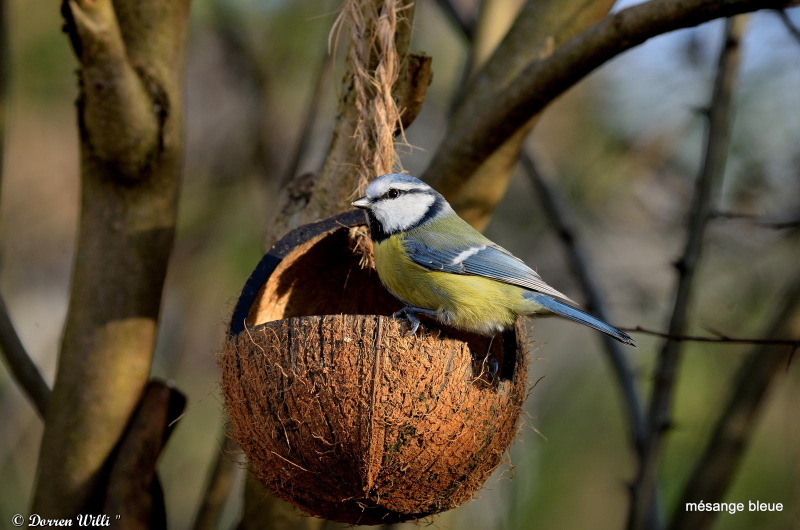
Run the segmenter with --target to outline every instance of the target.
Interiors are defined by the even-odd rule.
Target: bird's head
[[[409,175],[397,174],[387,174],[379,177],[370,183],[366,190],[365,195],[352,203],[355,207],[368,210],[374,238],[380,239],[380,236],[388,236],[415,228],[450,210],[443,196],[422,181]]]

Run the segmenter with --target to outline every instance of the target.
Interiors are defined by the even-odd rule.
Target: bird
[[[375,266],[382,284],[405,305],[394,317],[405,317],[410,325],[406,336],[415,334],[420,324],[419,315],[429,316],[446,325],[465,331],[489,337],[512,327],[518,317],[560,316],[602,332],[624,344],[635,346],[633,339],[624,332],[575,307],[576,303],[547,283],[521,260],[487,238],[459,216],[440,193],[421,180],[407,174],[386,174],[375,178],[366,189],[364,195],[351,203],[357,208],[366,210],[374,249]]]

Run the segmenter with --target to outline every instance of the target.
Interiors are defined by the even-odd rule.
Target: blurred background
[[[263,232],[298,139],[308,103],[320,73],[338,4],[330,1],[244,0],[193,0],[186,89],[188,138],[177,238],[168,275],[154,374],[172,380],[188,397],[188,409],[159,461],[171,528],[189,527],[209,469],[221,446],[222,408],[215,357],[240,288],[261,256]],[[686,214],[703,151],[704,120],[697,110],[708,102],[724,24],[720,21],[659,37],[610,62],[548,108],[530,140],[566,195],[617,326],[665,329],[676,283],[673,263],[683,248]],[[78,140],[75,115],[76,66],[56,3],[10,0],[8,10],[10,56],[0,216],[0,285],[22,340],[51,384],[68,297],[78,213]],[[535,325],[531,382],[543,377],[527,401],[527,421],[509,457],[472,503],[433,519],[440,528],[515,529],[621,528],[625,523],[629,484],[635,472],[620,397],[596,332],[550,319]],[[774,218],[800,215],[800,44],[774,11],[752,15],[735,100],[735,120],[721,209]],[[714,220],[709,231],[692,313],[693,333],[710,329],[737,336],[759,336],[787,282],[800,268],[800,229],[775,230],[744,219]],[[796,361],[769,391],[766,408],[727,500],[783,502],[784,512],[720,514],[714,529],[800,528],[800,372]],[[728,396],[732,377],[750,346],[687,343],[679,375],[673,425],[662,466],[664,506],[670,511],[709,435],[713,421]],[[410,174],[420,174],[444,134],[450,102],[459,85],[467,54],[463,40],[432,0],[418,4],[412,48],[433,56],[434,79],[421,114],[408,131],[401,163]],[[520,171],[487,230],[487,235],[532,265],[552,285],[580,302],[581,297],[559,240],[546,221],[530,181]],[[43,424],[4,368],[0,372],[0,527],[29,506]],[[300,172],[318,170],[329,145],[345,46],[340,45],[331,71],[321,76],[325,95]],[[628,352],[642,389],[648,392],[658,339],[638,335],[638,349]],[[500,39],[521,6],[521,0],[503,0],[489,28]],[[239,519],[244,474],[239,473],[220,528],[230,528]],[[474,0],[458,2],[465,14],[477,10]],[[800,10],[787,14],[800,26]]]

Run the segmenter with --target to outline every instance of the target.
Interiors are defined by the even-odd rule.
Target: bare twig
[[[0,347],[5,358],[12,376],[27,395],[41,417],[45,417],[47,407],[51,391],[38,369],[26,351],[11,321],[4,298],[0,294]]]
[[[790,229],[800,227],[800,218],[796,218],[786,217],[782,219],[778,218],[772,218],[764,217],[754,214],[735,212],[717,211],[712,213],[712,218],[725,220],[738,219],[747,220],[755,225],[776,230]]]
[[[666,333],[637,326],[634,328],[619,328],[627,332],[648,334],[677,342],[696,342],[719,343],[737,344],[766,345],[800,347],[800,339],[784,339],[762,338],[745,338],[724,336],[710,337],[687,335]]]
[[[36,366],[26,351],[11,320],[4,298],[0,294],[0,348],[5,359],[12,377],[19,385],[35,407],[40,417],[44,418],[50,394],[50,389]],[[0,0],[0,190],[2,186],[2,172],[4,155],[5,119],[7,52],[8,27],[7,20],[7,4],[5,0]]]
[[[468,20],[466,16],[460,13],[460,12],[453,4],[451,0],[436,0],[436,3],[443,12],[448,18],[452,24],[467,41],[471,41],[474,37],[474,34],[476,22],[475,20]]]
[[[224,446],[216,453],[213,467],[209,475],[198,512],[193,525],[193,530],[212,530],[217,528],[218,522],[230,493],[236,471],[241,467],[233,456],[238,449],[238,445],[230,436],[225,436]]]
[[[605,321],[610,321],[610,314],[593,272],[590,260],[578,239],[577,233],[567,205],[554,185],[552,179],[543,175],[539,166],[527,151],[523,151],[521,158],[521,165],[535,187],[545,214],[560,238],[566,251],[572,268],[580,284],[586,300],[587,310]],[[620,388],[627,413],[631,439],[636,450],[641,455],[646,431],[645,422],[641,406],[641,398],[635,384],[634,374],[627,357],[618,342],[603,334],[601,336],[605,350]]]
[[[521,165],[535,187],[545,214],[556,231],[565,248],[573,271],[578,279],[586,300],[587,310],[605,321],[610,321],[610,314],[591,267],[591,262],[579,240],[569,208],[551,178],[544,176],[540,167],[528,151],[523,150],[521,157]],[[643,457],[644,444],[647,430],[642,408],[642,399],[636,385],[633,371],[625,353],[618,342],[603,334],[601,337],[606,355],[609,361],[621,392],[628,421],[630,439],[639,459]],[[655,521],[659,516],[657,499],[653,500],[655,505],[650,512]]]
[[[480,25],[485,20],[489,9],[491,0],[476,0],[476,15],[468,19],[457,11],[449,0],[437,1],[439,5],[446,4],[450,9],[442,7],[466,41],[467,48],[466,55],[457,83],[453,90],[453,94],[450,100],[448,112],[451,118],[462,102],[465,94],[468,90],[469,81],[475,72],[476,57],[479,55]]]
[[[800,44],[800,29],[798,29],[788,15],[784,9],[775,11],[792,37]]]
[[[296,176],[299,166],[306,154],[311,141],[314,125],[330,81],[333,64],[333,56],[326,48],[317,71],[313,87],[296,144],[295,148],[281,182],[281,186],[285,185]]]
[[[247,40],[246,32],[244,34],[241,18],[229,4],[223,0],[216,0],[211,3],[212,16],[211,20],[213,28],[217,36],[223,44],[223,50],[226,55],[226,62],[228,67],[259,91],[263,91],[268,81],[265,69],[259,56]]]
[[[772,341],[769,337],[779,336],[791,332],[791,321],[800,309],[800,277],[796,277],[784,296],[784,302],[778,309],[762,340],[756,343],[762,345],[750,353],[739,369],[727,405],[716,423],[713,434],[684,489],[670,525],[671,530],[687,529],[700,530],[710,528],[716,516],[716,512],[686,511],[686,504],[694,502],[720,502],[737,470],[749,442],[756,432],[756,423],[763,408],[768,389],[781,371],[787,351],[778,347],[781,341]]]
[[[797,4],[799,0],[731,0],[724,2],[713,0],[651,0],[619,11],[607,17],[555,49],[550,56],[532,62],[499,94],[477,109],[465,125],[449,131],[425,173],[426,177],[436,176],[438,190],[446,196],[453,196],[467,183],[473,173],[493,152],[507,141],[527,122],[557,97],[605,62],[655,36],[678,29],[695,26],[711,20],[766,8],[782,8]]]
[[[214,0],[211,5],[213,15],[211,19],[213,28],[222,45],[222,50],[225,55],[225,65],[237,76],[241,90],[248,94],[246,100],[250,108],[250,116],[247,122],[248,133],[246,135],[250,142],[249,148],[254,168],[259,169],[256,174],[271,185],[271,177],[274,173],[273,165],[278,157],[272,145],[270,136],[275,129],[273,125],[275,118],[273,110],[267,103],[265,95],[270,80],[262,61],[254,47],[249,43],[243,30],[242,18],[231,5],[223,0]],[[229,167],[227,152],[223,164],[225,168]]]
[[[703,167],[697,180],[688,223],[686,244],[681,258],[676,264],[679,276],[675,299],[668,330],[670,336],[682,336],[686,327],[688,311],[694,286],[697,267],[701,257],[705,231],[713,210],[712,206],[722,182],[729,145],[731,124],[731,102],[741,54],[739,44],[745,28],[746,17],[736,17],[727,21],[709,111],[709,121]],[[682,341],[666,340],[657,362],[653,392],[648,417],[648,435],[645,443],[643,460],[633,488],[634,497],[629,516],[628,527],[634,530],[645,529],[649,510],[657,488],[657,469],[666,429],[669,424],[677,370],[680,358]]]

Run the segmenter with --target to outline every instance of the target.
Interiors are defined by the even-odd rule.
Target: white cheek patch
[[[377,203],[373,210],[376,217],[380,222],[384,230],[389,233],[406,230],[414,226],[423,219],[435,200],[433,196],[426,194],[416,194],[410,193],[398,197],[394,199],[385,199]]]
[[[485,249],[486,249],[486,245],[479,245],[481,246],[472,247],[459,253],[452,261],[452,265],[459,265],[467,259]]]

